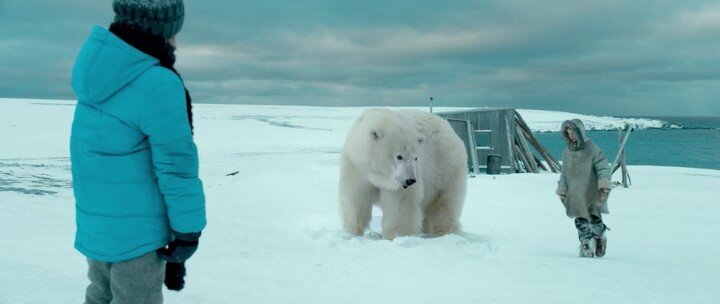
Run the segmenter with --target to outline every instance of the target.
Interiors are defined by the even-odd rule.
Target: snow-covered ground
[[[207,105],[195,105],[196,138],[201,154],[201,174],[206,187],[209,225],[203,235],[198,253],[188,262],[189,272],[186,289],[180,293],[165,292],[167,303],[699,303],[716,303],[720,295],[720,243],[713,240],[720,232],[719,220],[720,171],[682,168],[630,166],[634,184],[630,189],[616,188],[611,195],[611,213],[605,219],[610,228],[608,254],[602,259],[577,258],[576,231],[553,192],[558,176],[553,174],[481,175],[470,179],[463,217],[464,233],[433,239],[410,237],[388,241],[369,235],[358,239],[342,234],[337,209],[338,157],[346,131],[361,108],[343,108]],[[74,209],[70,184],[68,140],[74,102],[14,100],[0,100],[0,209],[0,303],[81,303],[87,281],[85,259],[73,249]],[[557,124],[568,117],[528,110],[522,111],[532,128]],[[371,224],[379,232],[379,212]]]

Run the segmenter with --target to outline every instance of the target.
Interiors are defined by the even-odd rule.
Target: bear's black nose
[[[416,184],[416,180],[414,179],[406,179],[405,183],[405,187],[408,187],[414,184],[415,182]]]

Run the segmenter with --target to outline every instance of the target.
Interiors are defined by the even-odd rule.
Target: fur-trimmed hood
[[[561,127],[561,133],[565,142],[569,149],[575,151],[584,149],[586,145],[586,142],[591,141],[586,131],[584,124],[581,120],[577,119],[573,119],[564,121]],[[578,140],[575,143],[571,142],[567,134],[567,129],[573,128]]]

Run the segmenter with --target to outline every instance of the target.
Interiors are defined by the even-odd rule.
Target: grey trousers
[[[163,302],[162,290],[165,272],[165,262],[158,258],[154,251],[140,257],[128,261],[108,263],[98,261],[88,258],[88,276],[90,283],[86,291],[85,304],[159,304]]]

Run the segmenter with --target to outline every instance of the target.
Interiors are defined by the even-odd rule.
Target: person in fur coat
[[[589,138],[582,121],[578,119],[564,121],[561,128],[562,135],[567,145],[562,155],[563,167],[556,192],[564,206],[568,217],[574,217],[576,226],[581,244],[579,254],[583,257],[601,257],[605,255],[607,240],[605,233],[607,227],[602,221],[602,214],[608,212],[607,200],[612,187],[611,180],[611,170],[606,157],[600,148]]]

